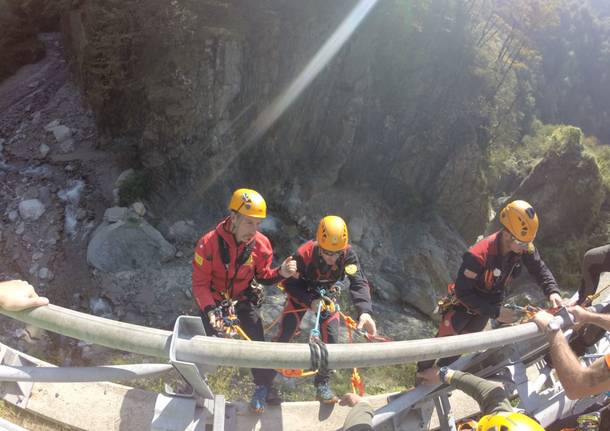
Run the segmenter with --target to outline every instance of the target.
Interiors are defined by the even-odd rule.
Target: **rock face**
[[[558,245],[570,237],[578,237],[587,231],[597,219],[605,196],[605,192],[600,172],[594,157],[586,153],[582,144],[582,132],[577,128],[565,126],[556,129],[551,138],[553,142],[548,152],[525,179],[514,193],[511,199],[525,199],[534,205],[540,218],[539,242],[549,245]]]
[[[428,217],[425,222],[409,223],[402,229],[395,229],[392,247],[385,252],[379,269],[373,272],[371,279],[375,287],[375,291],[379,297],[388,303],[408,305],[431,317],[436,318],[435,313],[438,299],[447,294],[447,285],[452,282],[461,263],[460,257],[467,247],[459,235],[452,231],[438,216]]]
[[[166,241],[158,231],[145,221],[130,211],[125,211],[120,218],[120,211],[111,208],[110,214],[104,217],[104,221],[94,232],[87,248],[87,261],[93,266],[102,271],[109,272],[116,272],[147,267],[153,267],[161,262],[173,258],[176,251],[174,247]]]
[[[445,293],[446,285],[455,277],[461,254],[483,231],[490,213],[490,201],[484,174],[491,133],[501,116],[503,129],[511,129],[513,120],[501,113],[491,100],[498,84],[481,70],[492,69],[476,49],[471,30],[477,27],[464,2],[447,1],[452,7],[438,7],[439,2],[422,2],[411,8],[406,0],[381,0],[341,50],[271,128],[258,135],[265,118],[260,116],[300,73],[357,2],[353,0],[287,2],[282,0],[174,2],[125,0],[109,8],[95,0],[72,2],[62,21],[73,64],[104,137],[101,147],[134,149],[154,193],[145,203],[147,212],[165,220],[168,237],[186,248],[225,213],[228,195],[237,187],[254,187],[266,198],[270,214],[285,216],[296,224],[289,240],[274,242],[277,257],[290,253],[303,241],[312,237],[319,218],[329,213],[343,216],[350,227],[355,248],[379,298],[432,315],[437,297]],[[557,200],[589,209],[592,221],[602,199],[598,193],[599,179],[593,160],[583,153],[579,137],[566,130],[567,138],[557,137],[557,145],[521,185],[514,196],[535,202],[543,220],[540,241],[586,230],[590,216],[581,217],[583,223],[572,227],[569,219],[581,216],[572,209],[554,207]],[[128,223],[120,221],[103,227],[119,243],[127,237]],[[133,268],[142,264],[127,254],[104,268]],[[565,181],[565,172],[581,172],[583,177],[572,183]],[[150,261],[163,259],[158,253]]]
[[[230,190],[244,184],[261,190],[273,208],[304,205],[314,194],[329,194],[345,185],[376,195],[401,218],[424,206],[437,209],[470,241],[478,235],[487,218],[489,204],[480,167],[488,139],[485,133],[488,118],[481,116],[480,93],[486,90],[483,81],[472,87],[451,84],[457,76],[465,81],[478,79],[459,64],[474,54],[468,44],[461,43],[465,26],[459,25],[424,34],[420,30],[423,21],[437,26],[435,11],[412,10],[401,0],[379,2],[346,45],[272,129],[258,140],[253,139],[257,116],[289,84],[355,5],[353,0],[293,2],[266,0],[255,4],[243,0],[194,2],[124,1],[111,11],[93,0],[83,0],[66,13],[63,30],[87,95],[110,145],[137,146],[140,158],[154,180],[154,209],[172,210],[174,219],[200,219],[202,213],[220,213]],[[413,64],[419,44],[430,51],[418,66]]]
[[[19,8],[8,2],[4,1],[0,3],[0,50],[3,54],[3,60],[0,65],[0,82],[12,74],[21,66],[35,61],[44,55],[44,45],[36,38],[36,30],[24,17],[19,15]]]

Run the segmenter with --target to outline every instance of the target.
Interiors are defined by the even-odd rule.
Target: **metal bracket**
[[[9,402],[21,408],[26,408],[28,402],[30,398],[34,382],[0,382],[0,397]],[[20,355],[5,345],[0,344],[0,364],[12,366],[37,366],[37,364]]]
[[[448,392],[442,392],[439,396],[434,398],[434,402],[439,420],[440,428],[441,431],[456,431],[456,425],[451,408],[448,396]]]
[[[175,323],[169,351],[169,360],[176,369],[191,387],[190,393],[177,393],[166,384],[165,390],[169,395],[187,397],[193,397],[195,394],[206,399],[213,399],[214,395],[210,389],[204,377],[206,373],[214,371],[216,367],[204,367],[198,364],[178,360],[176,356],[176,340],[189,340],[198,335],[206,335],[204,327],[200,317],[183,315],[178,317]]]
[[[404,431],[412,431],[416,430],[420,431],[429,430],[434,408],[434,403],[429,399],[426,400],[423,400],[417,403],[410,408],[402,411],[399,414],[392,418],[393,426],[393,430]]]
[[[159,394],[156,401],[154,415],[151,425],[151,431],[205,431],[210,429],[214,431],[236,431],[236,410],[234,405],[227,404],[223,395],[217,395],[212,399],[205,399],[202,406],[197,406],[196,400],[179,397],[175,397]]]

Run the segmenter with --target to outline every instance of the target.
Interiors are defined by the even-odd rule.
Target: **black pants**
[[[483,330],[488,322],[489,318],[478,314],[474,314],[470,312],[463,305],[456,305],[442,316],[439,329],[435,337],[442,337],[461,334],[479,332]],[[460,355],[438,359],[437,365],[440,367],[448,366],[460,357]],[[435,359],[417,362],[417,371],[422,371],[434,365]]]
[[[264,332],[263,323],[258,311],[249,301],[241,301],[236,304],[235,311],[240,322],[240,326],[247,335],[254,341],[264,341]],[[272,369],[251,369],[254,382],[257,385],[261,385],[270,387],[275,376],[276,372]],[[201,317],[207,335],[212,336],[218,336],[217,331],[211,327],[208,317],[202,313]]]
[[[586,300],[587,296],[594,294],[599,289],[606,286],[598,286],[601,273],[610,271],[610,244],[588,250],[584,255],[582,264],[581,285],[579,291],[578,303],[581,304]],[[586,325],[578,331],[577,336],[570,341],[570,345],[573,351],[579,356],[585,353],[587,347],[591,346],[597,342],[607,332],[602,328],[592,325]],[[602,310],[603,314],[610,312],[609,306]]]
[[[289,342],[295,335],[300,326],[302,318],[310,307],[312,303],[300,303],[289,295],[283,312],[283,316],[280,325],[279,331],[274,341],[283,342]],[[320,328],[321,338],[324,343],[333,344],[338,342],[340,316],[338,312],[331,313],[327,312],[322,312],[320,319]],[[316,374],[314,380],[315,384],[328,382],[329,378],[329,372]]]
[[[579,303],[585,300],[588,295],[594,294],[598,286],[601,273],[604,272],[610,271],[610,244],[591,249],[586,252],[583,258],[582,267],[582,277],[581,286],[579,290]]]

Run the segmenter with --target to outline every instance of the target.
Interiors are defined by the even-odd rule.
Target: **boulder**
[[[60,124],[59,120],[55,119],[48,123],[44,126],[44,130],[48,132],[52,132],[52,130],[56,127],[60,125]]]
[[[123,220],[127,215],[129,211],[127,207],[114,207],[106,209],[103,218],[103,220],[108,223],[114,223]]]
[[[200,233],[195,229],[194,224],[192,220],[185,221],[181,220],[176,222],[170,226],[168,234],[169,238],[177,242],[193,244],[199,239]]]
[[[136,172],[132,169],[127,169],[120,174],[115,182],[115,187],[118,188],[130,177]]]
[[[19,202],[19,213],[22,219],[27,220],[37,220],[45,211],[45,207],[42,202],[37,199],[30,199]]]
[[[139,201],[136,201],[138,202],[134,202],[131,206],[131,209],[138,215],[141,217],[143,217],[146,213],[146,209],[143,203]]]
[[[155,266],[174,257],[176,251],[174,247],[164,239],[160,232],[145,221],[134,214],[128,212],[123,219],[111,223],[104,221],[94,232],[87,248],[87,262],[101,271],[112,272]]]
[[[50,130],[53,134],[57,142],[60,143],[64,142],[72,138],[72,133],[70,128],[64,125],[57,125],[54,127],[50,129],[52,130]]]
[[[402,245],[399,251],[388,257],[383,261],[380,271],[384,278],[398,288],[400,297],[396,298],[390,297],[390,301],[395,301],[412,306],[421,312],[433,318],[437,318],[436,311],[438,299],[447,293],[447,285],[453,281],[461,263],[461,257],[467,246],[463,239],[438,216],[433,216],[423,223],[419,222],[407,225],[405,230],[396,238],[396,242]]]

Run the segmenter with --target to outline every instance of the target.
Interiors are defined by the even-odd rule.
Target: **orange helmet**
[[[263,219],[266,218],[266,203],[262,196],[259,193],[252,189],[240,188],[235,191],[232,196],[228,208],[231,210],[246,216]]]
[[[531,205],[525,201],[521,200],[515,200],[504,207],[500,213],[500,222],[513,236],[517,240],[528,243],[533,241],[537,232],[539,224],[538,217],[535,211]]]
[[[323,218],[320,222],[317,230],[316,237],[318,244],[322,249],[334,252],[342,250],[346,248],[348,244],[348,233],[347,226],[344,220],[341,217],[330,215]]]

